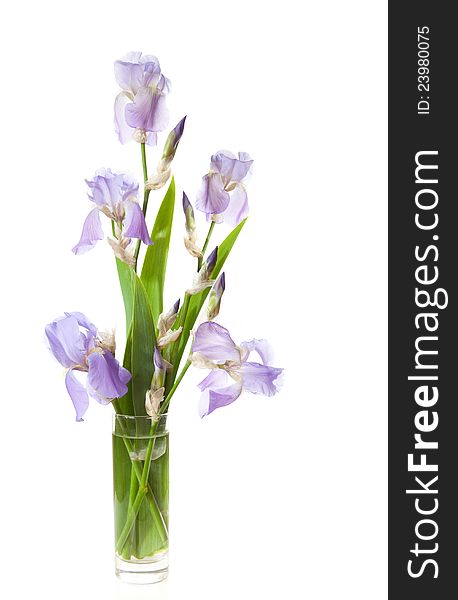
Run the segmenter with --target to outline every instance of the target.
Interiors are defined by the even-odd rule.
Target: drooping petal
[[[168,110],[166,106],[166,97],[161,93],[155,92],[149,87],[141,87],[135,95],[133,102],[127,105],[125,111],[126,122],[131,127],[153,132],[161,131],[166,128],[168,121]]]
[[[76,421],[82,421],[85,413],[89,405],[89,399],[88,394],[85,388],[76,378],[72,370],[69,370],[66,375],[65,382],[67,390],[70,396],[76,412]]]
[[[224,183],[220,173],[209,173],[202,178],[202,185],[197,195],[196,204],[197,209],[207,214],[218,214],[224,212],[227,208],[230,200],[230,196],[224,189]]]
[[[271,396],[279,391],[279,383],[278,379],[282,373],[283,369],[262,365],[258,363],[244,362],[241,367],[241,371],[243,383],[243,388],[251,393],[260,394]]]
[[[127,124],[125,113],[126,106],[133,101],[124,93],[122,92],[116,96],[114,107],[114,118],[115,130],[118,136],[119,141],[124,144],[132,140],[132,137],[135,130]]]
[[[222,388],[226,387],[233,382],[233,381],[225,370],[218,368],[212,371],[196,386],[202,391],[203,391],[209,388],[212,389]]]
[[[204,322],[198,328],[195,334],[192,346],[192,352],[199,352],[209,359],[214,361],[219,364],[229,361],[240,362],[240,352],[232,339],[227,329],[214,322]]]
[[[232,380],[225,371],[220,370],[213,371],[198,385],[202,392],[199,403],[199,413],[201,417],[208,415],[216,409],[230,404],[236,400],[240,395],[242,391],[242,387],[240,383],[233,383],[228,385]]]
[[[138,203],[127,199],[124,203],[125,211],[126,211],[124,223],[124,229],[123,234],[128,238],[134,238],[141,239],[145,245],[149,245],[153,244],[149,235],[143,212]]]
[[[98,241],[104,238],[102,227],[100,221],[99,210],[97,207],[91,210],[84,223],[81,237],[78,243],[72,250],[76,255],[82,254],[93,248]]]
[[[99,401],[107,400],[121,397],[127,393],[127,387],[126,383],[130,380],[131,376],[127,370],[120,366],[118,362],[109,351],[96,352],[90,354],[87,358],[89,368],[88,375],[88,385],[97,393]]]
[[[84,361],[85,349],[84,338],[80,331],[77,319],[73,316],[65,316],[54,321],[46,326],[45,332],[49,342],[51,352],[61,365],[67,368],[79,365],[83,365]]]
[[[257,352],[262,361],[265,366],[272,362],[272,349],[268,341],[264,339],[253,339],[251,340],[245,341],[240,344],[242,351],[242,362],[246,362],[248,359],[251,352]]]
[[[235,227],[240,223],[248,216],[249,210],[247,195],[246,191],[243,185],[237,184],[235,188],[231,194],[230,201],[226,209],[222,214],[224,221],[231,227]]]

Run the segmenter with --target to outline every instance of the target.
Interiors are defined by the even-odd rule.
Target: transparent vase
[[[169,438],[166,426],[167,413],[155,418],[144,416],[132,416],[115,414],[113,418],[113,473],[114,495],[115,557],[116,574],[122,581],[144,584],[155,583],[166,579],[168,574],[168,502],[169,480]]]

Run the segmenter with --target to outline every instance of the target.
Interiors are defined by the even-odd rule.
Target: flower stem
[[[151,436],[148,445],[138,491],[134,501],[129,509],[125,525],[117,541],[117,552],[120,554],[129,535],[143,500],[149,489],[148,482],[149,472],[151,464],[151,458],[155,442],[154,434],[156,430],[159,420],[156,420],[151,426],[149,435]],[[166,412],[172,397],[188,369],[191,363],[188,360],[176,380],[173,386],[161,406],[157,418]],[[162,528],[159,532],[165,543],[167,538],[167,533],[163,524]],[[165,530],[165,537],[162,536]]]
[[[146,154],[145,143],[140,143],[141,148],[142,166],[143,172],[144,182],[145,184],[148,178],[147,165]],[[150,191],[145,186],[144,191],[143,208],[142,206],[143,213],[146,219],[146,214],[147,210]],[[138,257],[140,249],[141,241],[139,238],[137,242],[134,254],[135,262],[135,272],[137,269],[137,265]]]
[[[146,497],[151,515],[161,539],[164,544],[167,540],[168,534],[166,525],[160,510],[156,497],[150,484],[148,483]],[[142,470],[138,461],[132,459],[134,448],[130,439],[123,437],[123,441],[130,459],[132,468],[132,473],[135,473],[138,484],[140,484],[142,479]],[[136,496],[133,493],[129,500],[129,511],[132,511],[132,506]],[[118,548],[120,555],[124,550],[124,546],[130,531],[129,531],[122,547]],[[138,487],[136,486],[135,494],[138,490]],[[133,484],[131,480],[131,492]]]
[[[202,256],[198,258],[198,271],[201,268],[204,256],[210,240],[215,225],[215,221],[212,221],[209,228],[206,239],[203,246],[202,251]]]
[[[126,522],[121,532],[117,541],[116,547],[118,554],[121,554],[130,533],[140,507],[144,498],[150,489],[148,483],[148,479],[151,462],[151,458],[155,443],[155,439],[154,434],[157,428],[158,420],[151,425],[150,432],[151,439],[148,444],[143,468],[139,482],[139,488],[135,499],[129,507]],[[156,505],[156,510],[152,515],[154,519],[163,543],[167,541],[167,531],[158,507]],[[133,468],[136,461],[131,460]]]
[[[171,399],[176,390],[191,364],[190,360],[188,359],[185,364],[183,368],[175,381],[171,389],[163,403],[160,409],[160,414],[164,413],[168,408]]]

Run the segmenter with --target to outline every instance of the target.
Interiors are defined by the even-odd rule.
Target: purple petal
[[[162,355],[160,350],[155,346],[154,351],[153,359],[156,371],[157,370],[164,371],[164,372],[171,366],[170,363],[165,360]]]
[[[234,165],[232,176],[233,181],[241,182],[248,174],[254,161],[253,160],[248,153],[242,152],[238,152],[238,159]]]
[[[66,317],[74,317],[77,321],[79,326],[83,327],[89,331],[94,337],[97,335],[97,329],[95,325],[81,312],[74,311],[72,312],[65,312]]]
[[[198,385],[202,392],[199,403],[199,413],[201,417],[208,415],[216,409],[232,403],[239,397],[242,391],[242,387],[240,383],[235,383],[227,385],[228,381],[234,381],[223,371],[213,371]]]
[[[134,101],[126,106],[125,112],[126,122],[130,127],[139,128],[148,131],[155,132],[162,131],[167,126],[168,120],[168,111],[166,105],[166,97],[161,93],[155,92],[149,87],[141,87],[134,97]]]
[[[222,364],[228,360],[240,362],[240,353],[234,342],[230,336],[228,330],[214,322],[204,322],[197,329],[192,346],[192,352],[199,352],[209,359]]]
[[[224,189],[224,183],[220,174],[218,173],[209,173],[202,178],[202,185],[200,190],[197,195],[196,204],[197,209],[207,214],[219,214],[223,212],[227,209],[230,200],[230,196]]]
[[[85,353],[84,337],[80,331],[77,319],[73,316],[67,316],[56,320],[46,326],[45,332],[49,342],[51,352],[59,363],[66,368],[73,367],[77,365],[83,365]]]
[[[138,203],[133,201],[127,200],[124,203],[126,213],[124,223],[124,235],[129,238],[134,238],[141,239],[145,245],[152,245],[153,243],[150,238],[146,224],[144,215],[142,210]]]
[[[283,369],[271,367],[257,363],[246,362],[242,363],[241,370],[243,381],[243,388],[251,393],[260,394],[271,396],[279,391],[279,383],[278,379],[282,373]]]
[[[132,102],[127,95],[122,92],[116,96],[114,107],[114,118],[115,130],[118,136],[119,141],[124,144],[132,140],[134,129],[127,124],[125,113],[126,106]]]
[[[117,173],[113,172],[109,169],[102,168],[97,171],[92,180],[85,180],[91,191],[90,199],[100,207],[108,206],[114,213],[118,207],[119,202],[137,196],[139,185],[135,179],[124,173]]]
[[[146,143],[150,146],[156,146],[157,144],[157,133],[153,132],[148,132],[147,135],[147,139]]]
[[[234,227],[244,220],[248,215],[249,209],[246,190],[242,185],[237,185],[231,194],[230,201],[227,208],[223,213],[223,219],[229,226]]]
[[[111,399],[121,397],[127,393],[127,387],[126,383],[130,380],[130,373],[123,368],[109,351],[103,351],[103,353],[93,352],[86,358],[89,366],[88,377],[88,384],[97,394],[97,400],[102,402]]]
[[[245,178],[249,171],[253,161],[247,153],[239,152],[239,158],[236,158],[231,152],[224,150],[219,151],[211,157],[211,167],[220,173],[228,181],[240,182]]]
[[[257,352],[262,361],[264,365],[268,365],[272,360],[272,349],[270,345],[267,340],[263,339],[253,339],[248,341],[243,342],[239,345],[243,349],[242,362],[246,362],[248,359],[251,352]]]
[[[129,91],[135,94],[140,87],[157,83],[161,77],[161,71],[158,59],[154,56],[150,55],[141,56],[141,52],[130,52],[122,59],[115,62],[114,65],[115,77],[118,84],[122,89]]]
[[[65,382],[67,390],[70,396],[76,412],[76,421],[82,421],[85,413],[89,405],[89,398],[85,388],[76,378],[72,370],[69,370],[66,375]]]
[[[77,245],[71,250],[77,255],[83,254],[94,247],[97,241],[102,240],[104,236],[100,221],[99,210],[97,207],[91,210],[84,223],[81,237]]]

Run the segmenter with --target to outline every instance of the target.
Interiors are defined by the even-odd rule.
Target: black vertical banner
[[[393,600],[409,599],[448,600],[458,596],[458,288],[458,129],[457,125],[458,27],[454,14],[456,7],[453,2],[412,0],[402,2],[390,0],[389,5],[389,598]]]

